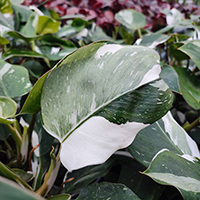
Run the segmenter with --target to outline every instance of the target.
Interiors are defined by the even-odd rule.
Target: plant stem
[[[139,28],[137,29],[139,37],[139,38],[143,38],[142,37],[141,29]]]
[[[44,181],[42,185],[35,193],[41,195],[41,196],[45,196],[48,193],[52,186],[57,176],[58,171],[60,167],[60,161],[59,157],[60,153],[58,153],[57,157],[53,154],[54,148],[52,145],[52,151],[50,153],[51,159],[51,163],[48,171],[45,176]]]
[[[183,126],[186,132],[188,132],[198,125],[200,122],[200,115],[197,119],[190,124],[187,124],[185,127]]]
[[[17,155],[19,159],[20,156],[20,151],[22,142],[22,138],[20,134],[17,130],[17,129],[13,127],[9,124],[10,125],[6,125],[6,127],[12,136],[15,141],[17,150]]]

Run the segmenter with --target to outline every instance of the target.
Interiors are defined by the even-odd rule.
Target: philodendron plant
[[[145,166],[148,167],[152,159],[151,167],[145,173],[157,181],[162,184],[175,184],[167,179],[167,175],[175,179],[177,174],[173,172],[173,168],[167,173],[161,169],[154,169],[160,165],[159,161],[163,155],[167,157],[171,156],[174,160],[179,159],[187,169],[187,162],[193,162],[194,166],[197,166],[195,157],[199,157],[199,152],[196,145],[189,136],[183,136],[187,139],[179,140],[178,133],[181,128],[173,120],[172,116],[167,112],[170,110],[173,100],[173,96],[171,91],[167,85],[159,76],[161,69],[159,62],[159,55],[153,50],[147,47],[139,46],[121,45],[100,41],[80,48],[69,54],[65,57],[53,68],[41,77],[35,84],[31,90],[20,112],[18,113],[18,117],[27,114],[34,114],[28,125],[27,122],[20,122],[24,127],[24,134],[28,131],[29,137],[32,131],[32,145],[38,147],[40,143],[38,155],[32,159],[32,164],[34,181],[32,187],[23,180],[15,172],[5,165],[1,164],[0,169],[1,175],[23,185],[24,188],[35,191],[36,194],[45,197],[52,187],[59,171],[60,163],[68,170],[67,174],[88,166],[105,163],[101,166],[111,166],[107,160],[119,149],[124,149],[128,146],[128,151]],[[135,193],[125,186],[120,184],[114,185],[106,183],[101,183],[98,188],[95,184],[82,191],[77,199],[85,199],[87,194],[99,190],[99,187],[112,189],[112,193],[106,191],[103,197],[121,196],[127,199],[140,199]],[[155,145],[154,152],[147,148],[147,153],[140,149],[140,142],[136,136],[139,132],[144,135],[143,145],[152,146],[147,144],[148,140],[151,144],[156,143],[155,134],[166,139],[170,144],[165,148],[165,144]],[[45,165],[45,161],[41,157],[54,146],[50,153],[51,159],[50,166],[43,182],[41,180],[45,172],[41,170]],[[40,111],[41,122],[45,130],[59,142],[54,145],[52,140],[42,129],[33,126],[38,121],[37,113]],[[188,198],[187,187],[180,184],[186,180],[182,178],[176,186]],[[21,191],[20,198],[29,196],[31,200],[34,197],[33,193]],[[4,120],[4,124],[10,124],[14,123],[9,119],[15,116],[7,116],[1,115]],[[17,146],[18,150],[24,153],[25,142]],[[84,178],[79,177],[73,186],[68,188],[67,193]],[[6,179],[0,179],[0,183],[5,189],[7,186]],[[0,71],[2,79],[7,74],[4,67]],[[199,189],[191,190],[189,194],[199,193]],[[59,195],[59,198],[72,198],[67,194],[63,196]],[[90,183],[99,174],[89,177]],[[7,195],[7,192],[0,189],[0,195]],[[14,185],[9,185],[9,188],[14,187],[18,192],[18,187]],[[148,154],[148,159],[140,156],[145,154]],[[9,125],[10,130],[16,126]],[[5,105],[2,103],[2,111]],[[177,131],[173,132],[173,126]],[[40,199],[36,195],[34,199]],[[92,199],[96,199],[95,194]],[[72,182],[74,177],[70,178]],[[16,132],[12,134],[16,136]],[[154,136],[154,140],[150,137]],[[135,138],[136,143],[133,142]]]

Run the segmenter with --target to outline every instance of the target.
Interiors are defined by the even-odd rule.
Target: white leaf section
[[[112,44],[108,44],[106,45],[105,45],[99,48],[95,55],[95,58],[98,59],[105,55],[105,54],[109,55],[110,53],[114,54],[115,53],[119,50],[123,48],[123,46],[121,45]]]
[[[128,122],[125,124],[118,125],[110,122],[104,118],[99,116],[93,116],[72,133],[62,144],[60,156],[61,161],[64,166],[70,171],[74,170],[90,165],[100,164],[104,162],[117,150],[126,147],[132,143],[137,133],[142,129],[148,126],[148,124],[139,123],[135,122]]]
[[[159,64],[157,64],[153,66],[144,76],[142,80],[138,86],[139,87],[143,85],[159,78],[159,75],[161,71],[161,68]]]
[[[188,154],[192,156],[200,158],[200,154],[197,146],[194,140],[192,140],[190,136],[185,132],[183,128],[179,126],[177,122],[175,121],[170,112],[168,112],[162,119],[164,123],[165,129],[165,130],[168,134],[170,138],[174,143],[184,154]],[[182,133],[180,137],[180,129],[182,129],[181,133]]]

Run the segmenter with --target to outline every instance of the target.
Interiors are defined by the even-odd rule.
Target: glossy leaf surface
[[[159,120],[158,121],[139,132],[134,141],[128,148],[130,153],[134,156],[133,157],[143,164],[144,166],[148,167],[150,163],[153,158],[158,152],[164,148],[169,149],[169,151],[180,155],[187,155],[200,157],[199,151],[196,144],[184,130],[173,118],[170,112],[169,113]]]
[[[32,86],[32,85],[29,80],[28,72],[24,67],[17,65],[12,65],[2,60],[0,60],[0,95],[3,96],[7,96],[12,98],[15,97],[23,95],[29,92]]]
[[[164,184],[169,184],[174,186],[179,189],[185,200],[186,199],[191,199],[198,200],[200,195],[200,175],[199,171],[200,165],[200,161],[194,157],[192,156],[183,156],[179,154],[176,154],[166,149],[162,149],[159,154],[155,156],[150,166],[145,173],[146,174],[151,177],[159,183]]]
[[[135,200],[140,200],[140,198],[136,195],[127,187],[121,184],[113,184],[105,182],[101,182],[103,183],[99,183],[93,184],[83,189],[77,199],[78,200],[83,200],[87,199],[94,200],[101,200],[105,199],[114,200],[118,199]]]
[[[102,163],[118,149],[128,146],[133,140],[138,131],[157,120],[164,115],[171,106],[172,98],[170,90],[162,80],[159,80],[149,83],[151,81],[157,79],[160,72],[160,67],[158,64],[158,55],[150,49],[145,47],[127,46],[97,42],[83,48],[79,49],[68,56],[53,70],[49,74],[45,80],[41,99],[42,117],[45,129],[52,135],[62,142],[61,161],[69,171],[89,165]],[[145,87],[137,88],[143,85]],[[150,97],[148,101],[147,96]]]

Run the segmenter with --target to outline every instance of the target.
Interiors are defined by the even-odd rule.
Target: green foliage
[[[55,11],[46,9],[44,5],[27,7],[22,5],[22,1],[2,0],[0,4],[0,156],[0,199],[9,199],[130,199],[199,199],[200,195],[199,153],[200,105],[200,65],[199,61],[200,45],[199,27],[197,17],[191,14],[191,19],[184,19],[182,13],[176,9],[164,10],[162,15],[166,16],[166,25],[159,30],[155,31],[150,30],[143,14],[132,9],[121,10],[115,15],[116,23],[115,31],[108,35],[91,20],[87,20],[83,15],[59,16]]]

